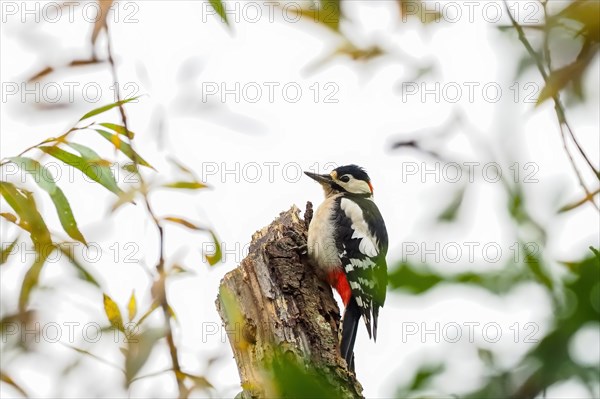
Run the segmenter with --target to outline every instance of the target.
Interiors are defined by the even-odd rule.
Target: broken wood
[[[268,366],[278,357],[292,359],[324,382],[339,397],[362,398],[362,387],[339,354],[339,336],[340,313],[330,287],[317,278],[305,255],[306,249],[307,226],[312,216],[312,204],[308,202],[304,220],[300,219],[300,210],[295,206],[283,213],[269,225],[253,235],[248,255],[237,268],[226,274],[221,283],[216,305],[226,330],[238,368],[243,392],[239,396],[247,398],[286,397],[286,389],[273,380],[274,376]]]

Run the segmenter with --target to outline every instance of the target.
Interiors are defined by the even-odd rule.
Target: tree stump
[[[349,372],[339,353],[339,338],[340,312],[330,287],[316,276],[306,256],[307,227],[312,217],[312,204],[308,202],[304,220],[300,219],[300,210],[295,206],[283,213],[269,225],[253,235],[248,255],[237,268],[226,274],[221,283],[216,305],[226,330],[238,368],[243,391],[239,396],[246,398],[256,398],[297,396],[298,392],[283,386],[269,365],[281,357],[293,361],[309,376],[313,376],[325,385],[326,391],[310,391],[310,386],[305,387],[310,392],[331,392],[338,397],[362,398],[362,389],[353,372]]]

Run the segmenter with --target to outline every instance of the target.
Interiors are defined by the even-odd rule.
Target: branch
[[[162,310],[166,333],[166,339],[172,363],[172,368],[177,382],[178,388],[179,398],[187,398],[189,393],[187,388],[184,383],[185,375],[181,370],[180,364],[178,358],[178,351],[174,341],[171,323],[172,311],[167,299],[164,267],[165,263],[164,254],[164,230],[162,225],[154,212],[149,200],[147,186],[143,176],[138,167],[140,160],[136,151],[133,151],[137,175],[140,180],[142,197],[147,211],[154,224],[157,229],[159,237],[159,259],[156,266],[156,270],[158,275],[155,283],[157,298]],[[107,36],[107,45],[108,59],[116,89],[117,102],[121,102],[118,78],[111,45],[111,41],[108,23],[105,27]],[[119,103],[118,107],[123,125],[129,138],[131,149],[134,145],[127,123],[127,118],[123,104]]]
[[[566,138],[565,127],[579,152],[593,172],[596,178],[600,179],[600,174],[590,160],[577,139],[566,117],[566,113],[558,92],[552,96],[555,106],[555,111],[559,125],[563,146],[578,180],[580,185],[585,192],[588,198],[591,194],[587,187],[579,170],[567,145]],[[549,71],[546,71],[542,57],[534,50],[526,36],[522,27],[515,19],[510,10],[506,0],[504,0],[505,8],[512,25],[518,34],[518,37],[529,54],[533,59],[545,83],[548,84],[551,66],[549,50],[547,50],[546,57]],[[597,210],[599,208],[591,198],[589,201]],[[544,13],[547,12],[546,2],[542,2]],[[543,45],[548,49],[547,34]]]
[[[292,392],[292,386],[279,378],[269,366],[282,353],[301,365],[301,370],[311,370],[315,379],[304,384],[307,392],[315,392],[311,382],[321,380],[327,389],[337,397],[362,398],[362,388],[354,373],[348,371],[345,362],[339,355],[339,309],[333,297],[331,289],[316,276],[300,248],[305,248],[308,220],[302,221],[299,217],[299,209],[295,206],[284,212],[272,223],[253,235],[248,255],[237,268],[225,275],[221,283],[216,305],[228,335],[244,390],[241,396],[254,398],[311,396]],[[305,218],[312,214],[312,204],[308,203]]]

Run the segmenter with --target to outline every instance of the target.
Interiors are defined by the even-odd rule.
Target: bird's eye
[[[350,179],[349,176],[345,175],[341,177],[340,176],[340,181],[345,182],[345,183],[349,182]]]

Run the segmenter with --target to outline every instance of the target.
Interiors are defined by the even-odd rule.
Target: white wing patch
[[[359,250],[365,255],[369,257],[375,257],[378,253],[378,239],[370,234],[368,226],[363,217],[363,210],[354,202],[346,198],[341,198],[340,207],[351,220],[352,222],[351,228],[354,230],[352,238],[360,239]]]
[[[375,282],[361,277],[358,277],[358,280],[360,284],[368,287],[371,288],[371,289],[375,287]]]

